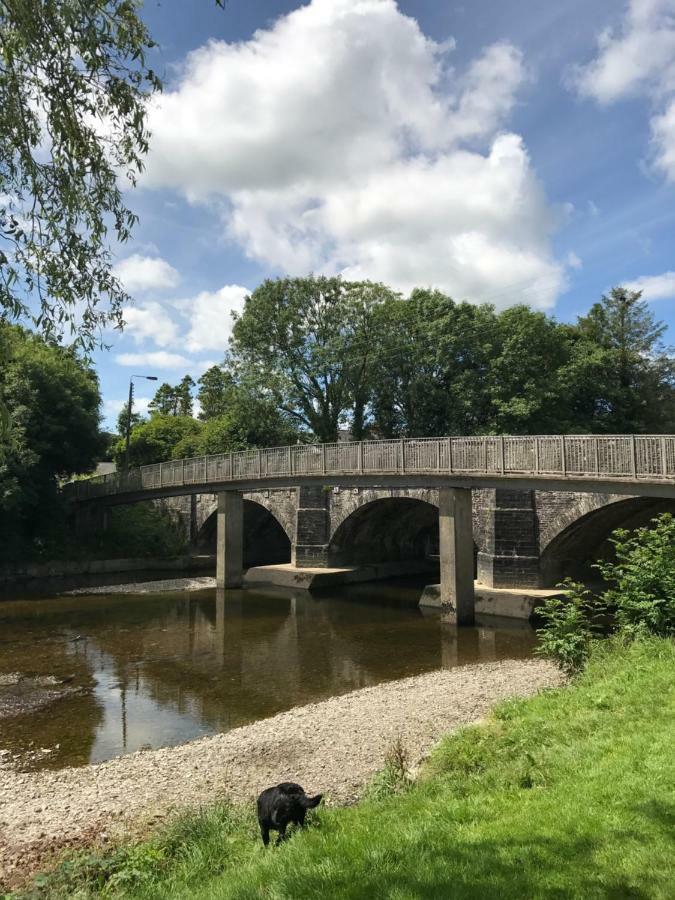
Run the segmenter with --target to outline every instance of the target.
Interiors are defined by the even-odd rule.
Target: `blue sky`
[[[567,0],[563,5],[531,0],[452,0],[313,0],[304,4],[267,0],[230,0],[224,12],[211,0],[147,2],[142,13],[159,45],[153,65],[165,76],[166,89],[149,113],[153,135],[146,173],[128,201],[141,217],[132,242],[118,252],[118,272],[136,301],[128,311],[126,332],[107,336],[112,349],[96,355],[109,425],[126,397],[130,373],[148,373],[173,383],[222,359],[231,326],[231,312],[264,277],[313,271],[385,281],[405,293],[414,285],[436,285],[457,298],[505,305],[522,301],[573,320],[614,283],[641,286],[658,316],[675,327],[675,0]],[[139,383],[137,393],[141,409],[153,392]]]

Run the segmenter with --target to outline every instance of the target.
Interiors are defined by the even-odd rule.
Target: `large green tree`
[[[70,329],[76,341],[88,349],[99,342],[102,326],[121,326],[127,294],[113,273],[108,237],[125,243],[136,220],[121,186],[135,183],[148,147],[146,118],[147,98],[161,86],[146,59],[154,44],[138,14],[141,0],[0,0],[0,317],[29,318],[48,336]]]
[[[373,427],[376,434],[386,437],[401,435],[414,436],[430,436],[451,433],[475,433],[485,427],[486,417],[484,383],[495,335],[495,315],[491,307],[456,302],[437,290],[414,290],[409,299],[391,298],[378,309],[380,345],[372,350],[375,361],[372,377],[372,401]]]
[[[261,396],[269,396],[281,411],[321,441],[336,441],[341,422],[353,421],[356,438],[361,435],[378,341],[376,335],[378,306],[395,295],[388,288],[372,282],[349,282],[338,278],[313,277],[267,280],[246,298],[245,309],[234,324],[232,350],[234,363],[245,380],[258,386]]]
[[[9,412],[10,425],[0,440],[0,526],[4,532],[3,553],[11,547],[16,555],[38,551],[36,541],[43,538],[58,509],[57,490],[59,481],[73,474],[90,471],[105,448],[105,439],[99,430],[100,392],[97,378],[92,368],[82,361],[75,350],[45,341],[19,327],[0,324],[0,349],[4,362],[0,372],[0,401]]]
[[[236,387],[234,376],[223,366],[215,365],[206,370],[198,380],[198,388],[197,399],[200,407],[199,418],[206,421],[225,414],[233,398]]]
[[[193,443],[184,443],[195,438],[200,434],[200,423],[191,417],[171,414],[165,415],[158,412],[151,416],[149,420],[138,425],[132,429],[130,437],[129,456],[129,466],[134,467],[166,461],[170,459],[185,456],[198,455]],[[122,438],[115,447],[114,456],[119,466],[125,462],[125,442]],[[174,449],[183,441],[184,451],[177,453]]]

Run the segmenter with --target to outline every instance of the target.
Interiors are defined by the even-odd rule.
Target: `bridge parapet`
[[[545,435],[524,436],[451,437],[301,445],[251,450],[171,461],[71,483],[65,489],[70,498],[81,501],[121,494],[125,495],[195,486],[257,484],[285,481],[292,485],[302,478],[417,475],[456,476],[482,478],[526,477],[567,481],[675,483],[675,435]]]

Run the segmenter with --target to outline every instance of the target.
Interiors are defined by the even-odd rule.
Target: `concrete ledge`
[[[487,587],[479,582],[474,582],[475,600],[475,610],[477,614],[499,616],[527,620],[531,619],[534,609],[548,598],[564,596],[564,592],[558,589],[496,588]],[[442,608],[440,598],[440,584],[426,586],[419,603],[420,607],[429,607]]]
[[[264,584],[313,590],[344,584],[371,581],[410,575],[426,574],[437,570],[437,565],[426,560],[412,560],[414,561],[387,562],[351,567],[329,567],[297,568],[290,563],[255,567],[248,569],[244,577],[244,584]]]
[[[21,563],[0,568],[0,585],[17,583],[27,580],[77,575],[94,575],[142,571],[163,570],[167,571],[214,568],[216,557],[208,555],[167,558],[148,558],[93,560],[52,561],[41,563]]]

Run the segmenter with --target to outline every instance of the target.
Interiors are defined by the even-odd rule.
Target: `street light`
[[[139,378],[151,381],[158,381],[158,376],[132,375],[130,379],[129,390],[127,415],[126,434],[125,461],[125,468],[128,472],[129,467],[130,439],[132,417],[133,395],[134,390],[133,379],[135,378]]]

